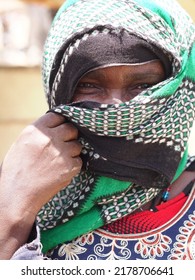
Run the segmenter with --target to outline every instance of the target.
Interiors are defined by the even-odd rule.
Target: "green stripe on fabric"
[[[61,224],[51,229],[49,229],[45,231],[41,231],[41,242],[43,246],[43,253],[46,253],[47,251],[64,242],[69,241],[85,233],[89,232],[102,226],[103,226],[103,221],[100,215],[100,211],[99,211],[98,207],[93,207],[90,211],[86,212],[81,215],[76,216],[67,223]],[[93,224],[91,224],[91,221],[93,221]],[[78,225],[82,225],[82,227],[80,226]]]
[[[86,200],[84,204],[82,205],[80,210],[78,214],[82,214],[84,211],[88,210],[93,207],[94,203],[100,202],[102,198],[104,198],[109,197],[118,193],[120,193],[127,190],[132,184],[132,183],[118,180],[102,176],[99,176],[96,180],[93,190],[90,195]]]
[[[139,3],[137,4],[148,9],[151,11],[152,11],[165,20],[171,29],[174,30],[173,22],[172,21],[169,15],[165,9],[164,9],[162,5],[159,4],[159,2],[157,3],[156,4],[154,0],[153,2],[146,0],[136,0],[133,2]]]
[[[191,69],[194,69],[195,59],[195,42],[192,47],[192,49],[189,57],[188,58],[188,62],[186,72],[186,76],[194,81],[195,79],[195,75],[194,70]]]

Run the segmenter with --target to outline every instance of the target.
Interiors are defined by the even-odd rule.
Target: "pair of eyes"
[[[104,87],[93,83],[83,82],[82,82],[78,84],[76,89],[76,93],[87,94],[91,94],[101,92],[102,92],[106,89]],[[151,84],[145,83],[141,83],[139,84],[126,86],[125,89],[131,91],[142,91],[152,86]]]

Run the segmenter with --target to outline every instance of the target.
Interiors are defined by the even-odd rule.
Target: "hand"
[[[65,123],[64,117],[53,113],[48,113],[29,126],[25,128],[19,137],[9,150],[1,166],[0,187],[0,207],[1,211],[0,226],[2,223],[3,219],[10,220],[10,223],[17,224],[22,220],[24,225],[28,224],[28,230],[34,221],[36,215],[42,206],[47,202],[62,188],[68,185],[74,176],[80,172],[82,162],[79,156],[81,151],[81,144],[77,141],[78,133],[77,129],[70,123]]]

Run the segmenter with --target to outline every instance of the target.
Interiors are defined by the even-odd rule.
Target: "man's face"
[[[165,72],[161,63],[160,60],[153,60],[145,63],[128,65],[106,67],[91,71],[81,78],[78,84],[74,93],[73,102],[84,101],[92,101],[104,104],[117,104],[129,101],[135,97],[144,90],[164,80],[165,78]]]

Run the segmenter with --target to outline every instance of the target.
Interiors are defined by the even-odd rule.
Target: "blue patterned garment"
[[[156,229],[149,232],[134,234],[115,234],[101,229],[91,232],[76,239],[58,246],[49,254],[49,257],[53,259],[68,260],[140,260],[142,259],[147,260],[151,259],[162,260],[195,260],[195,185],[186,202],[177,214],[170,221]]]

